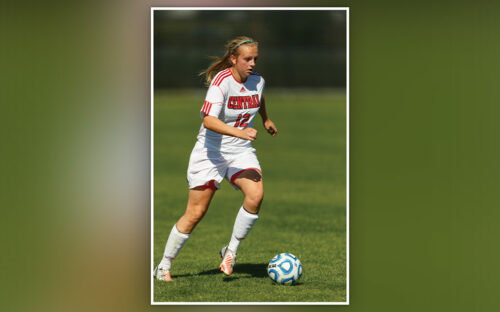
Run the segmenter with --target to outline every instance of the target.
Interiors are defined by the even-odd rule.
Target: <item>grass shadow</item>
[[[238,262],[235,266],[235,274],[239,275],[244,274],[249,276],[241,276],[243,277],[262,278],[267,277],[267,263],[244,263],[238,264]]]
[[[234,273],[229,277],[225,277],[224,281],[227,282],[241,278],[263,278],[267,277],[267,263],[236,263],[234,269]],[[212,275],[217,275],[224,274],[217,268],[200,272],[199,273],[183,274],[176,275],[172,274],[172,278],[185,277],[199,276]]]

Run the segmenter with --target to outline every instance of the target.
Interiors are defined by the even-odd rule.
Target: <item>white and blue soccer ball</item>
[[[272,258],[268,265],[267,271],[270,278],[275,282],[284,285],[293,285],[301,278],[303,271],[302,265],[300,261],[297,257],[292,254],[288,253],[280,253]]]

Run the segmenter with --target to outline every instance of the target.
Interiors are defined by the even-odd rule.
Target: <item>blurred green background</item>
[[[260,56],[257,71],[263,75],[268,83],[267,86],[287,88],[302,87],[318,88],[330,87],[344,88],[346,84],[346,10],[216,10],[154,10],[155,69],[154,74],[155,88],[200,88],[202,80],[197,74],[206,68],[212,61],[209,56],[222,56],[225,52],[224,46],[229,40],[242,35],[249,36],[258,41]]]
[[[245,1],[236,5],[257,6],[350,6],[350,307],[259,307],[263,310],[382,311],[495,311],[500,307],[497,299],[500,255],[497,245],[499,212],[498,179],[499,90],[496,77],[500,66],[498,3],[453,1],[403,3],[399,1],[356,2],[320,1]],[[181,311],[252,311],[255,307],[188,306],[150,307],[149,275],[150,235],[149,153],[150,111],[150,7],[165,5],[208,5],[200,1],[130,1],[81,2],[0,3],[1,58],[2,158],[1,269],[0,309],[8,311],[110,310],[133,311],[156,310]],[[228,5],[215,1],[209,5]]]

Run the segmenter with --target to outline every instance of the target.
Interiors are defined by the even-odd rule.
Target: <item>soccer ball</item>
[[[275,282],[284,285],[293,285],[301,278],[303,271],[302,265],[299,259],[293,255],[289,253],[280,253],[272,258],[268,265],[267,271],[270,278]]]

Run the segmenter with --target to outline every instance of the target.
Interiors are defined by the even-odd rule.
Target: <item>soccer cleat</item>
[[[231,275],[232,273],[236,258],[236,254],[232,252],[232,251],[228,249],[227,245],[220,250],[219,254],[220,256],[223,260],[219,267],[222,272],[226,275]]]
[[[157,266],[154,270],[154,276],[156,279],[168,282],[172,281],[171,275],[169,271],[165,268],[160,268]]]

